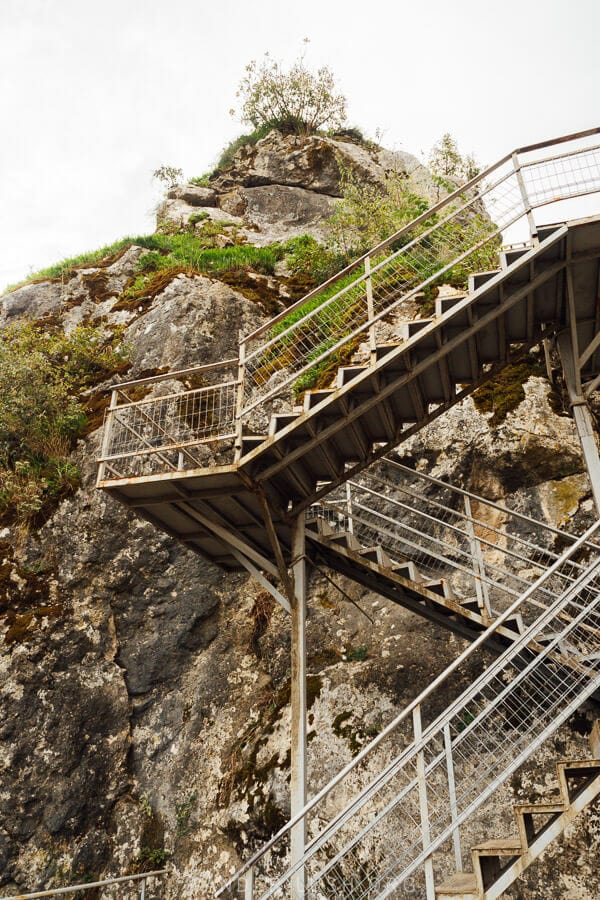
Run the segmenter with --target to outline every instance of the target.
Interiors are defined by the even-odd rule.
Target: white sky
[[[487,165],[518,145],[600,125],[600,0],[385,0],[369,4],[350,0],[39,0],[0,0],[0,289],[36,269],[127,235],[152,232],[154,225],[153,207],[158,195],[150,173],[162,163],[181,167],[188,178],[211,168],[223,146],[245,128],[228,115],[246,62],[267,52],[286,63],[301,52],[303,37],[311,39],[306,62],[312,67],[328,63],[349,101],[349,119],[372,138],[380,128],[385,146],[425,155],[442,133],[450,130],[461,148]]]

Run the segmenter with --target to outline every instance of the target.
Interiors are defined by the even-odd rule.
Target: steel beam
[[[577,328],[574,321],[571,329],[565,331],[558,335],[557,342],[571,408],[591,484],[592,493],[597,511],[600,511],[600,456],[594,426],[594,421],[586,399],[581,386],[581,375],[573,339],[571,332]]]
[[[306,804],[306,755],[307,733],[306,676],[306,571],[305,548],[305,518],[302,512],[294,521],[291,528],[293,596],[291,607],[291,780],[290,784],[291,798],[291,813],[292,819]],[[291,866],[300,860],[304,854],[306,839],[306,820],[304,816],[291,830]],[[304,869],[300,868],[292,880],[292,900],[301,900],[304,896]]]

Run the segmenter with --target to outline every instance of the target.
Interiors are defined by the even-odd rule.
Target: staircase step
[[[446,580],[442,578],[430,581],[423,582],[423,587],[424,587],[431,592],[440,596],[446,599],[453,599],[453,594]]]
[[[515,632],[515,634],[519,635],[523,634],[525,630],[525,626],[521,614],[514,614],[516,615],[509,616],[504,623],[504,627],[510,630]]]
[[[479,890],[483,894],[498,878],[504,868],[510,864],[512,860],[521,856],[523,852],[523,847],[519,835],[514,835],[508,837],[491,840],[472,848],[471,852],[473,867]]]
[[[518,856],[522,851],[522,846],[520,840],[519,835],[512,835],[502,838],[489,840],[478,845],[472,848],[472,852],[477,854],[477,856]]]
[[[367,371],[368,366],[355,365],[357,366],[345,366],[338,369],[337,377],[337,381],[336,383],[338,388],[344,387],[344,386],[357,377]]]
[[[427,326],[431,324],[433,320],[431,319],[422,319],[420,320],[415,320],[401,323],[399,331],[402,340],[409,340],[421,331]]]
[[[565,803],[555,802],[557,803],[533,803],[515,804],[513,809],[522,847],[525,849],[531,846],[548,825],[565,812]],[[543,817],[541,822],[538,817]]]
[[[500,270],[493,270],[493,271],[473,273],[468,276],[468,290],[469,294],[473,293],[482,286],[498,275]]]
[[[462,599],[458,601],[460,606],[466,610],[475,613],[479,614],[483,614],[483,610],[480,606],[478,600],[474,598],[467,599]]]
[[[369,561],[385,568],[392,568],[392,562],[389,556],[381,546],[376,546],[361,550],[360,555]]]
[[[530,245],[524,247],[508,248],[508,249],[500,253],[500,258],[502,269],[505,269],[517,261],[532,249]]]
[[[248,454],[258,447],[267,440],[267,435],[263,436],[242,436],[241,453],[242,457]]]
[[[391,566],[392,572],[402,577],[417,583],[422,583],[424,579],[423,578],[415,564],[410,561],[404,561],[402,562],[393,562]]]
[[[338,545],[354,551],[360,551],[361,547],[357,539],[352,533],[343,531],[345,532],[336,532],[328,538],[328,543],[331,545]]]
[[[436,887],[435,894],[436,900],[477,900],[480,896],[477,886],[476,876],[472,873],[460,872],[453,875]]]
[[[334,391],[330,389],[325,389],[323,390],[309,390],[305,392],[304,399],[304,411],[308,411],[312,409],[320,403],[333,395]]]
[[[272,415],[269,425],[269,435],[273,435],[283,430],[296,421],[298,417],[298,413],[280,413]]]
[[[389,343],[384,343],[376,345],[376,360],[378,361],[386,356],[393,351],[397,349],[401,345],[397,342],[393,342]]]
[[[435,315],[439,317],[444,315],[448,312],[453,309],[465,299],[466,295],[458,295],[454,296],[438,297],[435,302]]]
[[[316,515],[313,517],[307,517],[306,522],[306,527],[312,527],[320,535],[324,537],[328,537],[336,533],[335,530],[326,519],[325,519],[320,516]]]
[[[593,781],[600,776],[600,758],[594,758],[583,760],[562,760],[557,762],[557,770],[559,783],[563,797],[570,803]]]

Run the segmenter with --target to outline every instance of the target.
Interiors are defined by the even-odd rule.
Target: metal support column
[[[569,400],[582,449],[591,484],[592,492],[597,511],[600,512],[600,456],[594,426],[593,418],[582,390],[580,372],[573,346],[573,339],[569,330],[558,335],[557,342],[564,374]]]
[[[291,608],[291,817],[295,815],[304,807],[306,800],[306,752],[307,730],[306,685],[306,571],[305,548],[305,518],[302,512],[294,521],[291,528],[293,595],[290,599]],[[293,865],[303,856],[306,840],[306,823],[303,818],[291,831],[291,864]],[[292,900],[300,900],[304,895],[304,870],[300,869],[292,879]]]

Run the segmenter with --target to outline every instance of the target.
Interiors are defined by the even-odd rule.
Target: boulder
[[[180,200],[191,206],[198,207],[214,207],[216,204],[216,192],[210,188],[187,183],[189,184],[179,185],[168,191],[167,198],[173,200]]]

